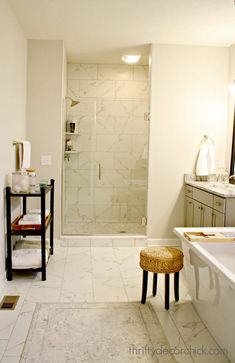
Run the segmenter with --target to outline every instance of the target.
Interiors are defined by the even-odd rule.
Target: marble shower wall
[[[148,66],[111,65],[99,64],[68,64],[68,96],[80,100],[79,104],[71,109],[68,101],[67,120],[75,119],[81,135],[77,136],[73,135],[72,139],[80,153],[71,155],[70,161],[65,160],[64,175],[65,180],[64,217],[64,233],[74,234],[87,233],[116,233],[123,231],[130,233],[144,233],[144,229],[141,225],[141,217],[146,215],[147,179],[148,123],[145,116],[148,111]]]

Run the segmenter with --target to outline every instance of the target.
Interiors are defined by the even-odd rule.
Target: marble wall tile
[[[76,169],[83,170],[90,170],[92,173],[93,167],[94,169],[94,164],[92,156],[92,153],[89,151],[85,151],[81,150],[81,151],[75,158],[75,155],[74,154],[73,159],[77,158],[77,165]],[[69,165],[70,163],[71,161],[69,161]],[[73,166],[72,168],[74,169]],[[72,158],[70,159],[71,160]]]
[[[129,65],[119,65],[99,64],[98,67],[98,79],[103,80],[132,80],[133,78],[133,67]]]
[[[128,152],[130,153],[122,152],[120,153],[114,153],[114,168],[117,169],[132,170],[137,168],[138,162],[140,158],[141,154],[140,153],[136,153]]]
[[[145,204],[146,200],[147,187],[146,189],[138,190],[132,190],[131,188],[129,195],[128,201],[128,205],[136,206],[138,205],[140,206]]]
[[[83,79],[87,80],[92,79],[97,79],[97,72],[98,66],[95,64],[68,64],[67,67],[67,76],[69,80],[72,79],[76,79],[80,80]]]
[[[77,124],[78,125],[77,127],[81,134],[94,134],[95,130],[95,119],[94,115],[80,115],[76,118],[78,119]],[[79,141],[79,137],[78,135],[78,139]]]
[[[81,80],[80,83],[80,96],[83,97],[101,97],[114,98],[115,94],[115,82],[113,81],[97,81],[93,80],[91,81]]]
[[[99,97],[96,101],[96,111],[97,117],[101,117],[113,115],[111,116],[123,116],[130,117],[132,116],[133,104],[131,100],[127,100],[109,99],[111,100],[105,99],[99,99]]]
[[[144,205],[136,205],[134,206],[128,206],[127,209],[127,219],[130,221],[139,221],[140,224],[141,222],[141,218],[144,216],[146,216],[146,206]]]
[[[101,164],[102,170],[112,170],[114,167],[114,157],[113,153],[105,152],[97,152],[97,150],[94,154],[94,158],[96,163],[96,172],[99,165],[100,162]]]
[[[116,152],[120,151],[121,152],[128,152],[132,151],[131,148],[131,135],[120,135],[116,134],[110,135],[103,134],[101,135],[97,135],[96,140],[96,149],[97,151]]]
[[[102,172],[102,176],[100,180],[97,177],[95,183],[96,187],[125,187],[129,185],[130,183],[130,171],[128,170],[103,170]]]
[[[133,117],[144,117],[144,114],[149,112],[149,104],[148,100],[144,101],[145,100],[133,100],[132,103],[132,113]]]
[[[145,65],[137,65],[133,67],[133,79],[137,81],[142,80],[148,81],[149,77],[149,67]]]
[[[115,84],[115,94],[116,98],[125,99],[147,99],[148,97],[148,83],[145,81],[134,81],[136,82],[128,81],[116,81]]]
[[[78,144],[78,150],[83,151],[90,152],[94,150],[95,144],[95,135],[91,134],[85,134],[81,133],[77,142]]]
[[[79,97],[80,96],[79,91],[79,81],[77,80],[68,80],[67,83],[67,96],[77,100]],[[71,103],[71,100],[67,99],[66,100],[66,104],[68,108],[72,108],[70,107]]]
[[[113,194],[113,188],[95,188],[94,191],[94,203],[97,204],[102,205],[102,204],[106,205],[110,205],[111,203],[112,198]]]
[[[148,142],[148,135],[133,135],[132,138],[132,152],[141,152],[144,157],[146,155],[144,154],[148,151],[145,152],[145,149],[147,149]]]
[[[79,101],[81,102],[77,105],[73,107],[70,107],[70,105],[67,105],[67,119],[69,119],[74,116],[74,117],[89,116],[94,119],[95,119],[96,113],[96,103],[94,99],[82,98],[80,96]]]
[[[95,220],[99,222],[99,221],[106,222],[114,222],[120,220],[120,210],[119,206],[105,205],[100,205],[96,204],[95,207]]]
[[[90,170],[80,170],[68,169],[65,175],[65,187],[88,187],[92,186],[91,181],[92,183],[92,176],[90,172]]]
[[[112,205],[127,205],[129,201],[130,191],[129,192],[129,187],[124,187],[122,188],[115,188],[113,189],[113,193],[111,201]]]

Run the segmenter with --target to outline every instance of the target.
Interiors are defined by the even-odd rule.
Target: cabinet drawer
[[[225,213],[225,209],[226,203],[225,199],[222,198],[217,196],[214,196],[213,208],[218,211],[224,213]]]
[[[192,199],[193,193],[193,187],[188,185],[185,185],[185,195],[191,197]]]
[[[209,193],[196,188],[193,188],[193,199],[194,199],[210,207],[213,207],[213,195]]]

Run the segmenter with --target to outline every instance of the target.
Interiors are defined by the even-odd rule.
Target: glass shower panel
[[[93,232],[96,234],[117,234],[121,233],[136,234],[145,234],[145,227],[147,188],[148,128],[148,101],[138,100],[97,99],[96,122],[96,148],[95,157],[96,165],[94,199],[94,227]]]
[[[72,142],[73,148],[79,152],[75,153],[67,153],[64,162],[64,183],[63,218],[63,234],[93,234],[94,212],[94,182],[95,162],[94,158],[95,142],[95,118],[96,114],[95,107],[95,101],[90,99],[85,99],[79,98],[80,103],[74,107],[68,107],[67,112],[67,120],[72,120],[76,121],[76,133],[71,135],[72,134],[65,133],[65,140],[68,139]]]

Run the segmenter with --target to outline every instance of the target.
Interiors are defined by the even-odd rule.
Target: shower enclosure
[[[67,102],[67,119],[76,121],[75,134],[65,133],[65,144],[70,141],[70,151],[64,152],[63,179],[63,234],[80,235],[117,234],[121,233],[134,234],[145,234],[146,222],[147,176],[149,113],[148,88],[148,66],[142,66],[88,64],[68,64],[68,96],[81,102],[77,105],[71,108],[71,102]]]

